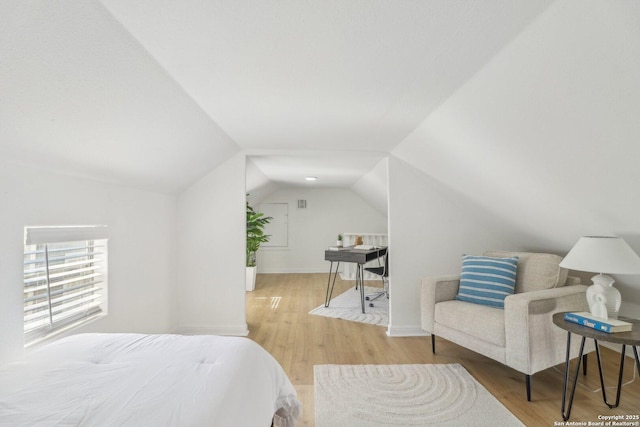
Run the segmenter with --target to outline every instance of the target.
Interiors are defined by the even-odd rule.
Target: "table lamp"
[[[586,236],[580,238],[560,264],[561,267],[573,270],[599,273],[591,278],[593,285],[587,288],[586,297],[592,315],[602,319],[612,318],[617,319],[621,303],[621,296],[619,291],[613,286],[614,280],[610,277],[602,273],[615,274],[640,274],[640,258],[633,250],[621,237],[609,236]]]

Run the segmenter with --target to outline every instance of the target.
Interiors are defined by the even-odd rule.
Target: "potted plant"
[[[264,234],[264,226],[270,222],[273,217],[265,217],[263,213],[257,212],[252,208],[247,199],[246,204],[246,291],[252,291],[255,289],[256,269],[256,254],[261,244],[269,241],[270,235]]]
[[[338,247],[342,247],[343,245],[343,236],[342,234],[338,234],[337,239],[337,245]]]

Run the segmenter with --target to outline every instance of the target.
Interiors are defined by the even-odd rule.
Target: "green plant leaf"
[[[255,266],[255,254],[258,250],[261,244],[268,242],[271,236],[264,234],[263,227],[273,219],[272,217],[265,217],[263,213],[255,212],[254,208],[250,206],[248,200],[246,202],[246,266]]]

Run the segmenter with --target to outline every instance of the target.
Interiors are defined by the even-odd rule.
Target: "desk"
[[[620,400],[626,346],[628,345],[632,346],[636,365],[640,373],[640,360],[638,353],[637,346],[640,346],[640,320],[624,318],[619,319],[633,323],[632,331],[627,332],[609,333],[602,332],[591,328],[570,322],[564,320],[564,312],[553,314],[553,321],[555,325],[567,331],[567,349],[565,367],[565,372],[562,401],[562,416],[565,421],[569,420],[576,386],[586,338],[590,338],[594,340],[597,358],[603,401],[610,408],[614,408],[618,407]],[[598,341],[620,344],[622,345],[619,375],[618,377],[617,394],[615,403],[609,403],[607,399],[602,369],[601,359],[599,350]],[[572,386],[572,389],[567,408],[566,403],[569,374],[570,342],[572,333],[582,336],[582,338],[576,371]]]
[[[362,313],[365,313],[365,301],[363,276],[364,270],[364,265],[368,262],[379,258],[385,255],[387,251],[386,246],[369,250],[359,249],[325,250],[325,261],[331,261],[325,301],[325,307],[329,307],[329,305],[340,263],[341,262],[348,262],[357,264],[356,275],[356,288],[360,285]],[[334,261],[337,263],[335,273],[333,273],[333,281],[331,280],[333,265]]]

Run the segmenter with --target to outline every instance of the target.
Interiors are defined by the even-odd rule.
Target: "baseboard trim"
[[[246,324],[243,325],[233,326],[181,326],[174,329],[174,333],[186,335],[212,335],[235,336],[248,336],[249,332]]]
[[[392,337],[401,337],[424,336],[430,336],[430,334],[419,327],[409,327],[411,326],[403,327],[396,327],[389,325],[387,332],[387,336]]]
[[[257,274],[313,274],[322,273],[327,274],[329,269],[324,269],[320,270],[318,269],[273,269],[275,270],[267,269],[263,270],[259,268]]]

